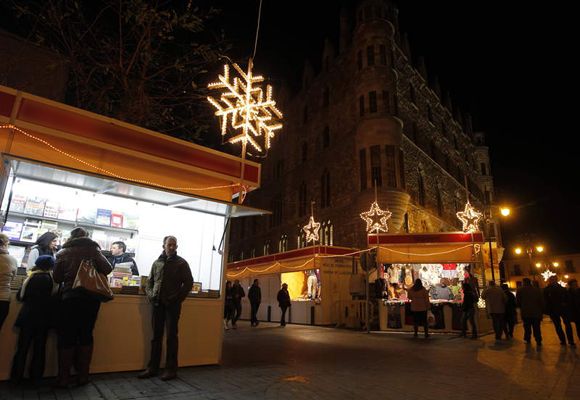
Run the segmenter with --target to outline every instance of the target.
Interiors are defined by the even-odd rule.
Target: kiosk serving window
[[[98,242],[103,250],[108,250],[114,241],[124,241],[127,246],[127,252],[133,254],[141,276],[147,276],[153,263],[162,252],[162,241],[165,236],[172,235],[178,238],[178,254],[188,260],[196,285],[196,289],[219,291],[222,271],[222,250],[226,221],[230,208],[228,204],[145,187],[15,159],[4,160],[4,175],[2,181],[3,198],[1,207],[3,226],[1,230],[11,238],[11,251],[26,267],[27,252],[41,234],[48,231],[56,232],[63,243],[75,226],[82,226],[90,231],[92,239]]]

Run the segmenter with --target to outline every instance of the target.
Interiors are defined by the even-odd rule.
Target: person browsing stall
[[[116,264],[131,263],[131,274],[134,275],[139,276],[139,271],[136,263],[133,257],[126,253],[126,244],[122,241],[117,241],[112,243],[110,250],[112,255],[107,259],[114,268]]]

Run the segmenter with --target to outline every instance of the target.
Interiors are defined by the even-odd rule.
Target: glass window
[[[367,66],[374,66],[375,62],[375,60],[374,45],[373,47],[372,45],[367,47]]]
[[[367,172],[366,153],[366,149],[362,149],[359,151],[360,173],[360,180],[361,190],[363,190],[367,189]]]
[[[369,112],[372,113],[376,113],[377,111],[377,95],[376,91],[373,91],[369,92]]]
[[[381,162],[381,154],[379,144],[371,147],[370,152],[371,150],[371,183],[373,187],[382,187]]]

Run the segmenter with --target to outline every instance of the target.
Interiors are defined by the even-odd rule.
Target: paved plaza
[[[89,386],[68,390],[51,390],[47,379],[46,385],[35,390],[11,387],[7,382],[0,383],[0,400],[17,399],[103,399],[110,400],[162,399],[381,399],[580,399],[580,369],[578,361],[580,351],[569,347],[561,347],[550,323],[543,323],[544,347],[525,346],[522,340],[521,324],[516,328],[516,340],[496,344],[491,334],[476,340],[458,338],[451,335],[434,335],[429,339],[414,339],[407,334],[385,333],[366,333],[328,328],[291,325],[281,328],[273,324],[262,324],[257,328],[250,328],[248,322],[241,322],[239,329],[226,332],[223,365],[179,369],[179,379],[165,383],[157,378],[145,381],[137,379],[135,372],[94,375]]]

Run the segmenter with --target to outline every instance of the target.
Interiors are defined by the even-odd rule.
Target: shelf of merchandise
[[[56,218],[47,217],[38,215],[34,215],[17,212],[9,211],[8,216],[8,220],[11,217],[36,219],[52,221],[54,222],[76,226],[81,226],[85,228],[106,229],[104,230],[123,232],[133,234],[138,233],[138,229],[123,228],[87,223],[80,222],[68,220],[63,220]]]

